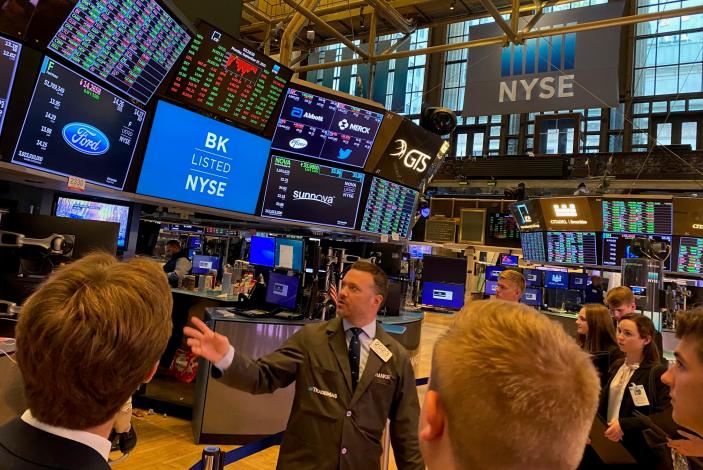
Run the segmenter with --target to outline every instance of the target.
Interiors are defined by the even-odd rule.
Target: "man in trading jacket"
[[[386,420],[390,419],[390,435],[397,467],[401,469],[423,470],[424,466],[419,449],[417,431],[419,407],[413,370],[405,349],[376,325],[376,316],[388,291],[388,279],[378,266],[365,262],[356,262],[343,279],[337,305],[338,318],[304,327],[274,352],[255,361],[237,352],[226,337],[214,332],[196,318],[190,319],[196,328],[186,327],[184,332],[194,353],[212,362],[218,370],[213,369],[216,376],[222,370],[222,380],[229,385],[254,394],[267,393],[296,382],[295,397],[280,451],[278,469],[366,469],[379,468],[382,451],[381,440]]]

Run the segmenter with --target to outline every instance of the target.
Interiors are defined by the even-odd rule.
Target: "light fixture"
[[[455,4],[455,0],[451,0],[449,9],[452,10],[454,10]]]

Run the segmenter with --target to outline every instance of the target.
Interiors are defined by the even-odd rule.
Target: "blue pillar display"
[[[394,83],[391,108],[392,112],[401,113],[405,112],[406,90],[408,79],[409,58],[402,58],[400,59],[396,59],[395,64]],[[402,51],[408,51],[410,47],[410,41],[408,40],[396,50],[399,52]]]

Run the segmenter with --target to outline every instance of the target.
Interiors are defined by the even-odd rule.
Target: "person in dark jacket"
[[[413,370],[407,352],[376,323],[377,313],[388,293],[388,281],[384,272],[376,265],[361,261],[353,264],[342,280],[337,300],[337,319],[305,326],[272,353],[255,360],[237,352],[225,336],[212,331],[201,321],[194,317],[190,320],[195,327],[183,328],[193,352],[214,364],[213,375],[232,387],[255,394],[269,393],[295,382],[295,396],[279,455],[277,468],[301,470],[366,469],[379,468],[382,451],[381,441],[386,422],[390,419],[390,436],[397,467],[401,470],[425,470],[418,442],[418,426],[419,406]]]
[[[584,292],[585,296],[584,301],[585,304],[604,304],[604,296],[603,281],[602,277],[594,274],[591,278],[591,284],[587,286]]]
[[[586,304],[580,310],[576,321],[577,329],[577,342],[585,351],[591,354],[601,377],[602,385],[606,383],[611,364],[622,358],[623,354],[618,347],[615,336],[615,330],[608,309],[601,304]]]
[[[192,263],[187,257],[185,251],[181,249],[181,245],[179,241],[174,239],[167,242],[165,246],[165,253],[168,259],[166,263],[164,264],[163,269],[167,276],[169,283],[172,287],[177,287],[182,283],[184,276],[188,274],[192,267]]]

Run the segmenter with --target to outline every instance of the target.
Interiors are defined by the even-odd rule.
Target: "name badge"
[[[629,391],[633,400],[635,407],[647,406],[651,405],[650,404],[647,395],[644,389],[644,386],[632,384],[629,388]]]
[[[393,355],[391,351],[381,342],[377,339],[374,339],[370,346],[370,349],[385,363],[387,363]]]

